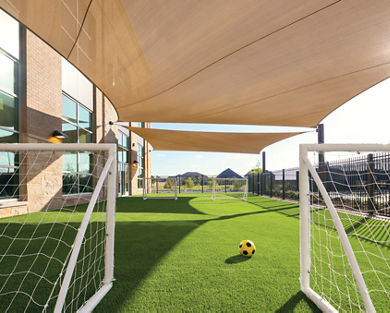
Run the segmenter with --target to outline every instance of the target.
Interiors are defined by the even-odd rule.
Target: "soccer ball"
[[[249,240],[243,240],[239,245],[239,250],[240,254],[246,257],[251,257],[255,252],[256,248],[253,242]]]

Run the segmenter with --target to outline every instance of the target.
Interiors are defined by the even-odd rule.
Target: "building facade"
[[[65,143],[116,143],[118,148],[118,197],[142,193],[142,177],[150,175],[150,145],[141,138],[129,131],[126,126],[138,126],[138,123],[117,123],[118,117],[114,107],[107,97],[79,71],[49,46],[7,14],[0,9],[0,143],[45,143],[57,130],[64,133],[69,137],[64,140]],[[87,199],[93,187],[89,178],[92,161],[87,153],[66,153],[57,164],[51,167],[50,173],[45,169],[38,175],[45,178],[48,188],[47,197],[53,197],[54,193],[59,197],[84,194]],[[15,210],[23,211],[27,206],[29,211],[36,211],[44,208],[45,198],[30,186],[26,186],[26,199],[21,199],[20,192],[16,192],[11,185],[0,192],[0,208],[6,208],[10,199],[15,203],[20,202],[20,207],[14,204]],[[15,164],[15,156],[9,153],[0,152],[0,177],[7,180],[7,173],[11,173]],[[149,123],[142,123],[142,127],[150,127]]]

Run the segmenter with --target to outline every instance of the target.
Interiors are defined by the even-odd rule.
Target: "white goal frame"
[[[212,200],[232,200],[247,201],[248,199],[248,179],[246,178],[214,178],[212,186]],[[238,198],[230,197],[217,197],[218,192],[216,192],[216,186],[217,180],[222,180],[226,182],[226,181],[233,182],[236,180],[243,181],[245,181],[245,185],[243,193],[243,197]],[[221,193],[227,193],[227,191],[223,192]],[[240,193],[242,192],[238,192],[236,193]]]
[[[309,299],[311,299],[323,312],[338,312],[333,306],[320,295],[310,288],[311,255],[310,248],[311,243],[310,226],[310,205],[309,196],[310,192],[309,179],[309,173],[316,184],[319,192],[324,201],[333,221],[357,286],[367,312],[376,312],[374,307],[365,282],[351,245],[336,209],[317,172],[311,163],[308,157],[308,152],[354,152],[358,151],[363,152],[372,152],[377,151],[386,152],[390,152],[390,145],[370,144],[300,144],[300,161],[299,190],[300,198],[299,202],[300,212],[300,277],[301,289]]]
[[[173,183],[174,184],[173,188],[174,188],[172,196],[147,196],[151,194],[152,195],[151,189],[153,188],[152,179],[155,179],[157,183],[156,186],[157,188],[155,193],[152,194],[159,194],[159,182],[160,176],[155,176],[157,177],[144,177],[143,180],[143,200],[177,200],[178,196],[178,185],[177,178],[175,177],[169,177],[169,178]],[[162,194],[164,194],[164,192],[160,192]]]
[[[104,182],[107,178],[106,229],[104,259],[104,276],[102,284],[98,290],[79,308],[77,312],[91,312],[113,286],[114,276],[114,246],[115,224],[116,188],[117,149],[115,144],[62,144],[40,143],[13,143],[9,144],[0,144],[0,151],[15,152],[25,151],[68,152],[72,151],[75,152],[104,152],[108,155],[106,162],[94,189],[78,230],[73,244],[69,260],[68,261],[54,309],[54,313],[61,313],[64,305],[68,290],[75,268],[80,250],[94,207],[98,200],[99,194],[103,187]]]

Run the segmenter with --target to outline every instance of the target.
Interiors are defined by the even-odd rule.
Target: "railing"
[[[351,211],[358,207],[368,212],[376,211],[378,215],[390,217],[390,175],[388,174],[390,170],[390,153],[382,153],[380,154],[368,154],[363,156],[328,162],[326,162],[314,168],[322,178],[326,187],[330,194],[335,205],[347,204]],[[291,168],[255,174],[248,174],[248,181],[249,192],[256,195],[274,197],[289,200],[299,201],[299,168]]]

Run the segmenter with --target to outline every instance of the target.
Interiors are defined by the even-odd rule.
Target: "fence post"
[[[225,194],[227,192],[226,179],[225,180]]]
[[[373,154],[368,154],[367,159],[368,164],[367,173],[367,189],[369,198],[368,205],[369,214],[374,214],[375,210],[375,205],[374,192],[375,194],[374,187],[374,177],[373,177],[375,169],[375,165],[373,159]]]
[[[178,176],[179,190],[179,195],[181,191],[181,179],[179,174]]]
[[[258,171],[257,178],[257,195],[260,195],[260,185],[261,187],[260,182],[260,174]]]
[[[264,180],[264,172],[262,172],[260,177],[261,183],[261,194],[263,197],[264,193],[264,185],[265,187]]]
[[[274,173],[270,172],[270,196],[272,199],[273,195],[273,174]]]
[[[296,188],[299,193],[299,171],[296,171]]]
[[[158,189],[159,185],[159,178],[160,177],[156,176],[156,183],[157,181],[156,186],[156,193],[160,192],[159,191]]]
[[[284,201],[285,197],[285,169],[283,169],[282,172],[282,198]]]
[[[204,182],[204,177],[202,174],[201,179],[201,186],[202,194],[204,191],[204,186],[203,188]]]

